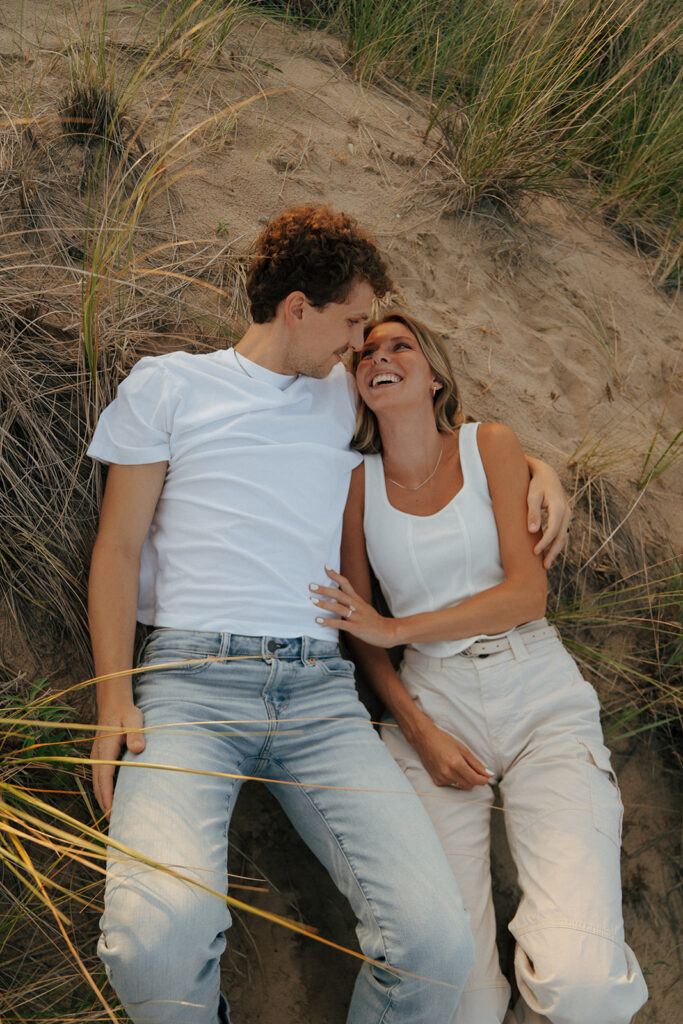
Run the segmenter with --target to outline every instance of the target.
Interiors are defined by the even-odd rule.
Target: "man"
[[[243,777],[261,777],[349,901],[358,917],[358,939],[367,958],[354,989],[347,1024],[449,1024],[473,958],[466,912],[428,818],[371,725],[354,689],[352,665],[342,660],[328,630],[316,624],[307,584],[323,577],[324,565],[338,566],[342,515],[351,471],[360,457],[349,449],[355,415],[354,385],[339,362],[346,350],[360,348],[373,297],[389,289],[388,272],[372,241],[345,215],[305,206],[277,217],[262,233],[247,285],[254,321],[236,348],[202,355],[179,353],[139,361],[100,420],[88,454],[110,464],[90,578],[91,631],[97,676],[129,671],[132,665],[136,619],[156,627],[143,648],[144,674],[102,680],[97,687],[99,735],[93,746],[95,795],[111,822],[109,836],[169,871],[111,852],[99,951],[118,996],[135,1024],[214,1024],[229,1021],[227,1005],[219,991],[219,962],[230,918],[225,900],[227,831]],[[113,798],[114,765],[123,745],[127,748]]]

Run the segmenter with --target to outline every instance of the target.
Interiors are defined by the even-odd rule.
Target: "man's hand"
[[[526,456],[532,475],[527,499],[528,511],[528,527],[530,534],[538,533],[542,528],[542,510],[547,509],[547,521],[541,537],[533,550],[535,554],[545,553],[543,564],[546,569],[550,567],[555,558],[566,544],[571,511],[567,495],[555,470],[545,462]]]
[[[141,753],[145,747],[144,734],[140,731],[143,727],[143,716],[141,711],[132,704],[121,711],[102,716],[98,722],[99,729],[98,734],[92,745],[91,756],[93,760],[115,761],[119,760],[124,746],[133,753]],[[105,815],[109,820],[113,799],[115,764],[94,764],[93,769],[93,788],[96,799]]]
[[[430,721],[428,727],[420,732],[420,736],[411,740],[425,768],[436,786],[451,786],[464,790],[470,790],[476,786],[485,785],[491,781],[493,775],[462,743]]]

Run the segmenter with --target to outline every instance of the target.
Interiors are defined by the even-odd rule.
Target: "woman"
[[[312,584],[315,602],[327,615],[316,620],[345,631],[355,659],[389,711],[381,734],[422,798],[443,843],[471,918],[477,955],[453,1024],[551,1023],[558,1024],[626,1024],[648,996],[640,968],[623,935],[619,865],[621,802],[600,728],[598,699],[544,618],[547,576],[526,524],[527,465],[515,434],[503,424],[466,423],[448,356],[437,336],[410,316],[390,315],[367,330],[364,349],[356,355],[356,378],[362,402],[355,439],[366,460],[354,473],[345,518],[341,575],[328,571],[337,588]],[[508,1009],[510,989],[498,966],[489,863],[491,782],[499,782],[509,843],[523,896],[510,928],[516,938],[515,971],[520,997],[514,1011]],[[368,557],[393,615],[381,616],[372,606]],[[384,648],[407,644],[398,675],[393,669]]]

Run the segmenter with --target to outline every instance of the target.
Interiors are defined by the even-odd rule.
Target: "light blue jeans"
[[[349,1024],[450,1024],[474,956],[468,918],[449,865],[422,804],[374,730],[355,692],[352,664],[341,659],[336,644],[307,638],[285,639],[158,629],[146,641],[141,663],[159,667],[136,677],[135,698],[144,715],[146,747],[142,755],[127,755],[116,784],[109,836],[183,878],[110,850],[99,953],[118,996],[135,1024],[216,1024],[230,1019],[219,991],[219,962],[231,918],[225,900],[200,886],[227,893],[227,838],[230,819],[244,775],[262,779],[352,906],[358,918],[357,933],[362,952],[377,963],[362,965],[347,1018]],[[162,664],[188,660],[196,663],[167,669]],[[146,765],[178,766],[182,772]]]

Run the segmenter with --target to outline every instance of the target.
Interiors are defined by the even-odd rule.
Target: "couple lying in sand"
[[[390,289],[387,269],[373,242],[348,216],[304,206],[274,219],[259,239],[247,286],[254,321],[235,348],[197,356],[181,352],[140,360],[100,418],[89,453],[110,466],[91,571],[90,616],[96,671],[102,676],[131,670],[136,619],[153,627],[139,659],[145,672],[98,682],[98,737],[93,745],[94,787],[114,841],[142,854],[147,864],[111,849],[99,953],[126,1012],[136,1024],[216,1024],[230,1019],[219,985],[219,962],[228,925],[226,854],[230,817],[244,778],[260,778],[357,913],[359,943],[365,956],[348,1013],[347,1024],[487,1024],[501,1021],[626,1024],[647,997],[642,974],[623,936],[619,866],[621,804],[600,727],[597,699],[545,619],[546,567],[565,541],[567,505],[554,471],[526,457],[508,427],[466,421],[447,353],[437,335],[403,313],[369,323],[372,299]],[[498,966],[489,866],[489,826],[493,783],[498,781],[523,898],[512,924],[519,1001],[509,1010],[510,989]],[[388,710],[380,739],[356,693],[353,665],[339,656],[337,630]],[[370,604],[370,562],[393,615],[383,617]],[[341,357],[350,349],[360,404]],[[385,651],[406,645],[398,674]],[[541,505],[550,508],[547,531],[539,536]],[[114,787],[114,764],[124,748],[123,761]]]

